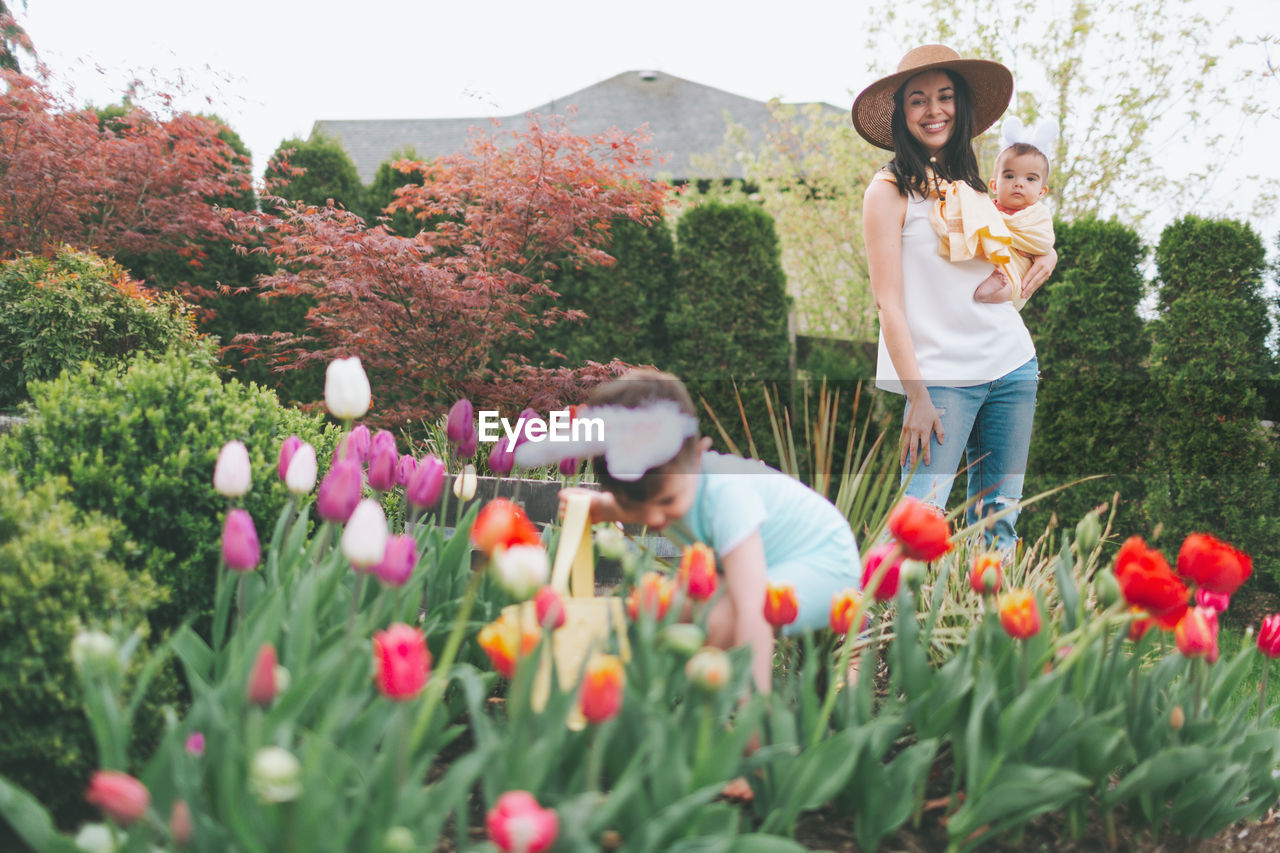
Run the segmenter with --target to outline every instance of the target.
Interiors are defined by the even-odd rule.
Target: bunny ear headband
[[[697,419],[683,412],[673,401],[658,400],[636,408],[613,406],[592,407],[578,410],[569,441],[526,441],[515,450],[515,464],[525,468],[556,464],[564,459],[603,456],[610,475],[621,481],[637,481],[649,470],[672,460],[678,454],[686,439],[697,434]]]
[[[1056,142],[1059,128],[1055,120],[1046,118],[1040,121],[1032,128],[1025,127],[1015,115],[1004,120],[1001,127],[1000,150],[1002,151],[1015,144],[1029,144],[1041,152],[1047,159]]]

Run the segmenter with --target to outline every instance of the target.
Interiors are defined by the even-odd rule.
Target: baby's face
[[[996,201],[1003,207],[1014,210],[1020,210],[1040,200],[1048,191],[1045,182],[1047,162],[1042,155],[1032,152],[1021,154],[1006,152],[998,158],[996,175],[991,182],[991,186],[996,195]]]
[[[697,495],[699,466],[693,465],[665,475],[654,495],[644,502],[634,503],[619,495],[614,495],[625,522],[645,526],[654,531],[664,530],[671,523],[685,516],[690,510]]]

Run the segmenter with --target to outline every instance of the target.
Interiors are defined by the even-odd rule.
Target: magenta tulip
[[[282,444],[280,449],[277,468],[278,477],[285,482],[290,462],[291,462],[294,455],[303,442],[297,435],[290,435]]]
[[[580,464],[580,460],[575,457],[568,457],[560,461],[558,465],[558,469],[561,475],[566,477],[570,477],[576,474]]]
[[[431,454],[418,464],[406,488],[406,498],[411,505],[419,509],[424,509],[435,505],[440,498],[445,477],[444,463],[437,457]]]
[[[368,481],[371,488],[380,492],[390,491],[395,485],[397,467],[399,463],[399,456],[392,434],[381,430],[373,443],[369,460]],[[389,440],[381,440],[384,435]]]
[[[476,431],[474,420],[475,415],[473,406],[466,398],[457,400],[449,411],[446,423],[446,437],[451,444],[460,445]]]
[[[359,502],[363,485],[360,464],[353,459],[344,459],[334,464],[321,483],[316,500],[317,511],[322,518],[326,520],[345,524]]]
[[[396,467],[395,478],[396,485],[403,487],[407,486],[417,466],[415,458],[409,454],[405,454],[400,457]]]
[[[393,536],[388,540],[382,561],[373,567],[372,571],[380,580],[389,585],[398,587],[404,585],[412,574],[418,558],[416,541],[411,535],[402,534]]]
[[[514,449],[509,448],[509,443],[504,437],[493,443],[488,459],[489,468],[495,475],[504,476],[510,474],[514,466]]]
[[[252,517],[245,509],[236,508],[229,511],[225,519],[222,537],[222,554],[228,569],[239,572],[246,572],[255,568],[261,560],[261,548]]]

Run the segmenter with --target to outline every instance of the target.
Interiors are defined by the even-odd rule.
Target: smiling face
[[[903,89],[903,114],[907,130],[923,147],[929,155],[936,155],[946,144],[954,131],[955,119],[955,89],[949,76],[944,71],[930,71],[915,76],[908,80]]]
[[[1020,210],[1040,200],[1048,190],[1045,180],[1047,176],[1047,159],[1040,152],[1033,150],[1018,154],[1010,147],[997,158],[996,175],[989,184],[996,195],[996,201],[1001,207],[1011,210]]]

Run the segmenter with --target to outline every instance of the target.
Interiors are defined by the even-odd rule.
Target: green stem
[[[1029,661],[1030,654],[1026,640],[1022,640],[1020,644],[1021,646],[1021,657],[1019,671],[1019,694],[1025,693],[1027,688],[1028,679]]]
[[[427,733],[436,708],[442,699],[448,684],[450,672],[468,625],[470,614],[476,600],[484,575],[484,571],[473,571],[444,649],[435,669],[438,675],[430,680],[426,689],[426,698],[411,734],[408,746],[409,752],[416,752],[420,742]]]
[[[1267,688],[1270,662],[1270,657],[1264,657],[1263,664],[1263,671],[1260,685],[1257,716],[1260,726],[1262,723],[1262,717],[1264,710],[1264,705]]]

